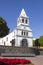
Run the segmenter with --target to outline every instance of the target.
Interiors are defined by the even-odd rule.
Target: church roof
[[[20,15],[20,17],[24,17],[28,18],[28,16],[26,14],[25,10],[23,8]]]

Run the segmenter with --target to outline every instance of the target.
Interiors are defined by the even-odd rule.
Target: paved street
[[[31,60],[31,62],[35,65],[43,65],[43,56],[38,56],[34,57],[20,57],[23,58]]]
[[[25,58],[31,60],[31,62],[35,65],[43,65],[43,56],[39,56],[35,57],[27,57]]]

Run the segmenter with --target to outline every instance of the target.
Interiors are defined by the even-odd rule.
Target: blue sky
[[[37,38],[41,36],[42,34],[43,36],[43,0],[0,0],[0,16],[4,18],[6,20],[7,24],[10,29],[10,33],[11,32],[16,28],[17,24],[17,19],[20,14],[20,13],[23,7],[25,10],[27,15],[29,16],[30,20],[30,26],[32,29],[33,33],[33,37]]]

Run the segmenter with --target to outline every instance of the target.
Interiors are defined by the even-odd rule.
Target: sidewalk
[[[43,65],[43,56],[39,55],[41,56],[31,57],[16,57],[21,59],[23,58],[26,59],[31,60],[31,62],[35,65]]]
[[[23,58],[31,60],[31,62],[35,65],[43,65],[43,56],[38,56],[34,57],[21,57]]]

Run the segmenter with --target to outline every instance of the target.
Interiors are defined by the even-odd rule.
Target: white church
[[[30,27],[29,22],[30,24],[29,18],[26,14],[25,10],[23,8],[22,10],[19,17],[18,16],[17,23],[17,28],[12,32],[6,36],[2,38],[0,38],[0,45],[1,45],[5,46],[3,45],[8,46],[12,46],[12,45],[20,47],[20,46],[24,46],[31,47],[33,46],[32,39],[33,41],[32,29]],[[13,44],[12,42],[13,40]]]

